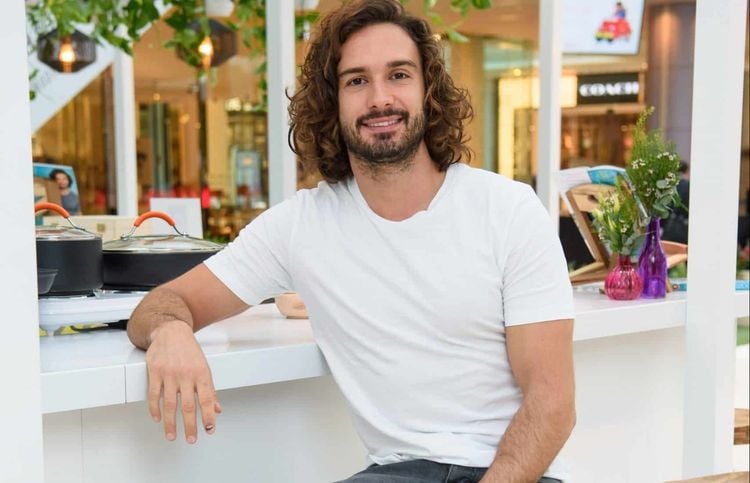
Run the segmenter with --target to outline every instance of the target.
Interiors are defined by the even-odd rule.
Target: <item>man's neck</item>
[[[352,170],[360,191],[368,205],[375,213],[384,218],[393,221],[402,221],[421,211],[426,210],[439,190],[446,176],[446,172],[440,171],[429,155],[426,146],[422,143],[415,154],[414,159],[406,166],[387,168],[373,172],[350,155]]]

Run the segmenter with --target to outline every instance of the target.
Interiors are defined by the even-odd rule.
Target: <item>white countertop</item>
[[[329,371],[324,359],[313,339],[308,320],[289,320],[281,316],[273,304],[254,307],[242,313],[201,330],[196,335],[205,353],[213,374],[216,390],[222,390],[327,375]],[[124,330],[108,330],[61,336],[49,336],[40,338],[41,363],[42,411],[48,413],[141,401],[145,400],[147,377],[143,352],[131,345]],[[685,292],[669,294],[666,299],[614,302],[595,292],[577,292],[575,296],[576,316],[574,340],[578,341],[685,326]],[[738,317],[748,315],[748,292],[736,292],[735,311]]]

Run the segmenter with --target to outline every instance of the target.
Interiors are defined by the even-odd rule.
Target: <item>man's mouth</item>
[[[365,127],[369,130],[375,132],[380,132],[389,131],[402,122],[403,118],[400,116],[388,116],[390,117],[385,117],[370,119],[361,122],[361,125]]]

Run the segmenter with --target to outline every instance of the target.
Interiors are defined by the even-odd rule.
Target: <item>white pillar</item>
[[[688,290],[687,304],[686,359],[684,422],[684,478],[732,470],[734,368],[735,364],[736,321],[733,315],[733,300],[736,265],[736,248],[743,74],[747,0],[727,0],[720,2],[698,0],[696,16],[692,120]]]
[[[287,139],[289,126],[288,109],[289,103],[285,93],[287,90],[292,95],[295,85],[295,73],[294,0],[276,0],[266,3],[267,74],[268,96],[268,142],[269,192],[270,204],[274,205],[292,196],[296,190],[296,157],[289,147]]]
[[[0,223],[3,235],[0,239],[0,298],[2,333],[0,337],[0,379],[2,386],[0,401],[0,414],[4,415],[2,434],[0,438],[0,479],[4,483],[43,483],[42,428],[40,397],[40,364],[34,228],[29,89],[27,65],[25,2],[6,2],[0,20],[0,43],[3,47],[3,74],[0,79],[0,178],[3,184],[3,201],[0,205]]]
[[[117,214],[124,216],[138,216],[136,136],[136,109],[134,87],[133,60],[131,56],[119,50],[115,50],[113,66],[114,125],[117,196]]]
[[[538,160],[536,186],[537,194],[548,211],[556,228],[559,223],[559,206],[560,200],[555,177],[560,168],[560,142],[561,120],[560,96],[561,60],[561,8],[559,0],[540,0],[539,8],[540,14],[539,27],[539,69],[540,89],[538,119]]]

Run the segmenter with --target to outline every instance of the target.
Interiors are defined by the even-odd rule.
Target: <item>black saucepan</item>
[[[147,290],[171,280],[186,272],[222,249],[223,245],[189,236],[181,232],[176,228],[174,220],[164,212],[150,211],[136,219],[130,231],[119,239],[103,243],[103,278],[105,287],[135,290]],[[143,221],[154,217],[164,219],[174,230],[176,234],[135,236],[135,231]]]
[[[50,226],[44,225],[36,227],[36,239],[37,267],[48,269],[56,269],[57,273],[46,295],[58,295],[89,294],[102,286],[102,239],[100,235],[88,231],[75,225],[70,219],[69,213],[62,207],[54,203],[42,202],[35,205],[35,212],[43,210],[50,210],[59,214],[66,219],[70,226]]]

